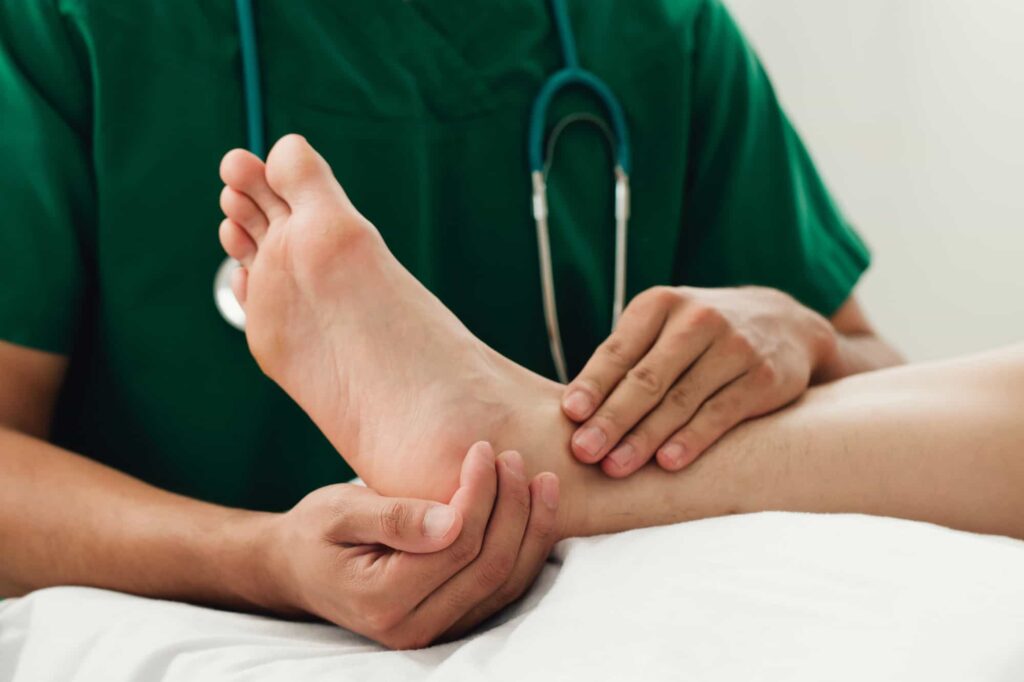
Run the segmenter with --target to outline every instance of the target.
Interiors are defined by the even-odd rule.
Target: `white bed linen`
[[[563,543],[530,597],[498,622],[466,640],[415,652],[387,652],[364,639],[328,625],[298,624],[83,588],[54,588],[0,604],[0,679],[16,682],[75,681],[331,680],[710,680],[993,681],[1024,682],[1024,542],[957,532],[925,524],[859,516],[826,516],[774,513],[718,519]]]

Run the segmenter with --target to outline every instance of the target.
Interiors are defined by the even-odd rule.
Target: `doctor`
[[[459,633],[520,594],[547,553],[558,486],[545,474],[526,482],[515,454],[468,457],[464,492],[448,506],[388,499],[342,484],[350,470],[310,421],[255,365],[239,332],[223,321],[211,299],[211,278],[222,258],[210,226],[219,221],[217,163],[227,148],[250,145],[236,6],[228,2],[14,2],[0,8],[0,211],[0,480],[1,593],[11,595],[49,584],[74,583],[279,613],[311,612],[399,647]],[[718,0],[591,1],[567,3],[580,63],[608,84],[622,105],[631,143],[631,201],[625,291],[634,300],[609,338],[616,255],[611,161],[601,125],[608,111],[588,93],[570,88],[552,102],[543,129],[566,123],[546,167],[551,256],[565,364],[571,374],[562,408],[581,425],[573,440],[574,454],[625,477],[653,457],[664,468],[682,468],[734,424],[792,401],[810,384],[898,362],[898,356],[876,336],[853,296],[868,251],[833,203],[750,48]],[[269,139],[296,130],[312,140],[399,260],[483,340],[518,364],[555,376],[543,309],[526,148],[529,109],[543,81],[565,62],[548,3],[518,0],[481,5],[421,0],[371,3],[264,2],[254,5],[264,126]],[[234,531],[244,509],[287,514],[295,589],[268,598],[252,539]],[[334,553],[337,544],[383,543],[401,569],[360,573],[359,553]],[[405,550],[420,552],[430,567],[412,566]]]

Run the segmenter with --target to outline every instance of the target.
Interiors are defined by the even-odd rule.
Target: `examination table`
[[[523,601],[469,638],[419,651],[393,652],[327,624],[294,623],[76,587],[54,588],[0,603],[0,681],[45,682],[60,680],[118,682],[237,680],[325,681],[414,680],[570,680],[829,681],[1024,682],[1024,542],[959,532],[927,524],[862,516],[767,513],[716,519],[561,543],[536,586]]]

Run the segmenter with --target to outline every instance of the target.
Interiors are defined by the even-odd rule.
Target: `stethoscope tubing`
[[[243,96],[246,124],[247,148],[255,155],[263,159],[266,149],[265,121],[260,73],[258,48],[252,4],[252,0],[235,0],[241,57]],[[225,321],[233,327],[244,332],[246,323],[245,311],[232,292],[231,283],[233,273],[242,265],[236,260],[228,256],[221,263],[216,272],[213,283],[215,305]]]
[[[545,153],[544,136],[549,109],[554,98],[565,89],[575,87],[590,91],[603,105],[611,122],[611,130],[603,129],[609,136],[615,162],[614,170],[615,188],[615,246],[612,305],[612,329],[616,326],[623,309],[626,295],[628,227],[631,195],[629,177],[631,161],[629,133],[623,108],[612,90],[602,79],[580,66],[565,0],[549,0],[562,51],[565,66],[553,74],[543,83],[532,105],[527,139],[532,191],[532,202],[537,238],[544,317],[551,355],[557,377],[563,383],[569,383],[562,336],[560,331],[550,241],[549,209],[547,198],[547,173],[557,140],[565,125],[557,125]]]

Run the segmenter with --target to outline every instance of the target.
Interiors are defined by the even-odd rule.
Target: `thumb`
[[[419,553],[430,553],[446,548],[459,536],[463,523],[462,515],[455,509],[447,505],[425,500],[384,497],[369,489],[364,489],[364,494],[352,496],[333,522],[327,537],[334,542],[353,544],[382,544],[395,550]]]

